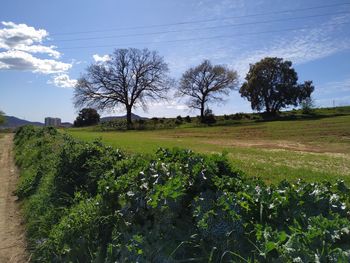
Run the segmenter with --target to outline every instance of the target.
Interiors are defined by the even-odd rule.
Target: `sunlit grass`
[[[309,181],[315,181],[343,179],[350,184],[350,115],[319,119],[285,121],[255,122],[229,126],[223,126],[200,128],[179,128],[166,130],[144,131],[110,132],[97,132],[90,128],[70,129],[66,131],[77,138],[89,141],[99,138],[105,143],[112,146],[121,148],[128,152],[148,154],[155,152],[157,148],[162,147],[171,148],[175,147],[186,148],[205,153],[225,151],[235,167],[242,170],[249,176],[255,176],[263,178],[267,182],[278,182],[284,179],[293,180],[300,178]]]

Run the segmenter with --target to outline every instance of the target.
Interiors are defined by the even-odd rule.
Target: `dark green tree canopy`
[[[4,123],[5,122],[5,118],[4,114],[0,109],[0,125]]]
[[[306,81],[302,84],[298,84],[298,77],[296,72],[292,66],[292,61],[285,61],[281,58],[273,57],[266,57],[260,61],[251,65],[245,81],[239,91],[242,97],[246,98],[247,100],[251,102],[251,106],[253,110],[261,111],[264,110],[268,113],[275,114],[281,109],[292,105],[297,106],[305,100],[309,98],[314,90],[314,86],[312,85],[312,81]]]
[[[96,110],[92,108],[83,108],[79,113],[79,114],[74,122],[74,126],[78,127],[94,125],[100,122],[100,116]]]
[[[231,90],[235,88],[237,85],[238,76],[236,71],[231,70],[221,65],[212,65],[210,61],[206,60],[199,65],[186,71],[182,76],[177,91],[177,96],[186,97],[188,98],[187,104],[189,108],[199,109],[201,118],[203,118],[205,109],[210,102],[219,102],[223,101],[222,95],[227,96]]]

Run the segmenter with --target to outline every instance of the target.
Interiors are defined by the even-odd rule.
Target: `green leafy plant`
[[[128,155],[117,149],[105,146],[99,141],[88,143],[77,141],[51,128],[24,127],[18,130],[15,137],[16,162],[21,168],[21,176],[17,194],[23,200],[29,243],[33,262],[265,262],[347,262],[350,258],[350,190],[342,181],[332,184],[325,182],[313,183],[284,181],[277,185],[266,185],[261,180],[248,178],[241,172],[232,167],[225,154],[205,155],[182,149],[160,149],[150,156]]]

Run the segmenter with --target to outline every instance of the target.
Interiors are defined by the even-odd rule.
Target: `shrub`
[[[314,104],[314,100],[313,102],[312,98],[308,98],[304,99],[301,103],[302,113],[305,114],[310,114],[314,112],[315,105]]]
[[[107,130],[127,130],[128,127],[127,122],[125,119],[116,119],[118,120],[114,120],[103,122],[101,124],[101,129],[106,131]]]
[[[184,118],[187,123],[190,123],[191,121],[191,117],[188,115]]]
[[[202,119],[201,117],[201,122],[207,124],[212,124],[216,122],[215,116],[214,115],[212,111],[208,108],[204,111],[204,115]]]

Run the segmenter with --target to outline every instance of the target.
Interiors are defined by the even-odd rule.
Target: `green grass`
[[[308,181],[314,181],[343,179],[350,184],[350,115],[342,115],[335,112],[330,112],[327,116],[337,115],[333,117],[326,117],[310,119],[257,122],[251,121],[229,126],[201,127],[180,127],[176,129],[145,131],[109,132],[99,132],[92,128],[68,129],[67,132],[77,138],[88,141],[101,138],[104,143],[112,146],[121,148],[129,152],[146,154],[154,152],[158,147],[177,147],[186,148],[205,153],[225,151],[234,165],[243,171],[249,176],[255,176],[260,177],[269,183],[277,183],[283,179],[294,180],[301,178]]]

